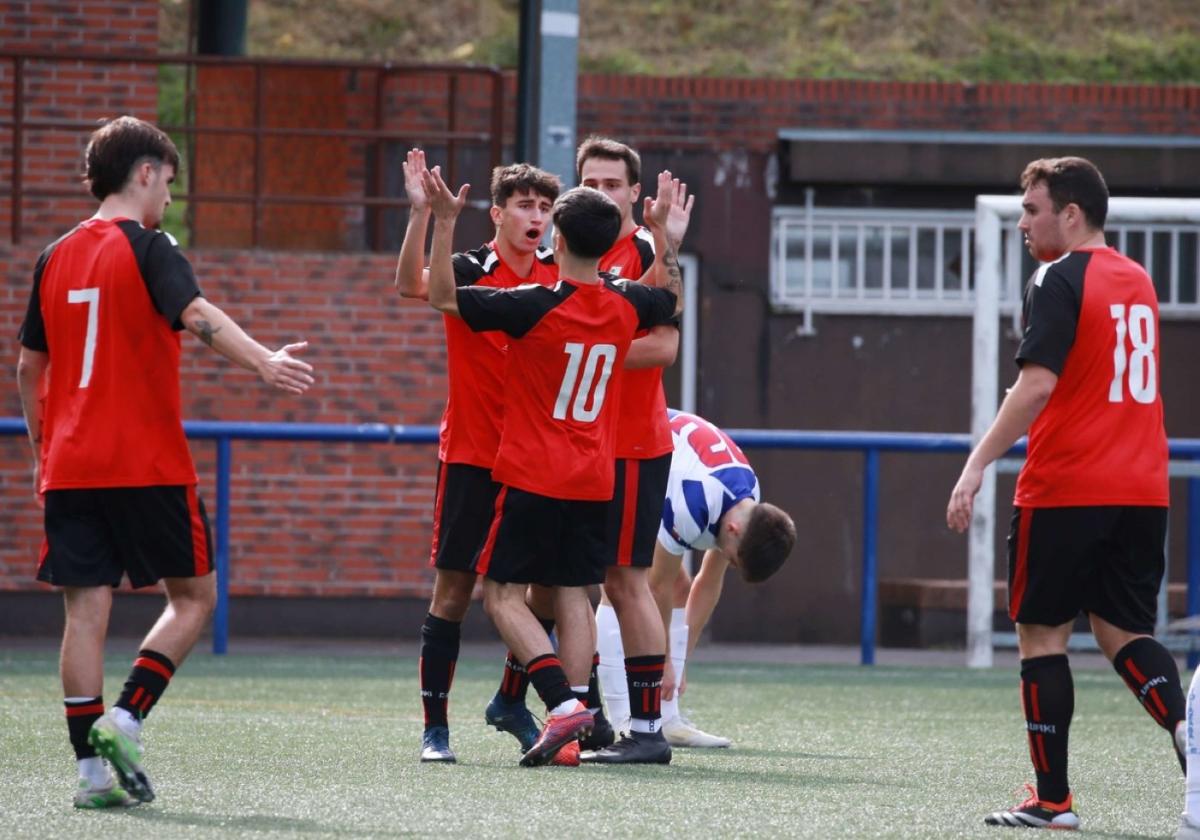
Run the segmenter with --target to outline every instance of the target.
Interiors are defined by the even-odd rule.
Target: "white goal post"
[[[1003,232],[1006,225],[1013,229],[1022,211],[1019,196],[981,195],[976,197],[975,245],[974,252],[975,302],[973,326],[971,440],[977,444],[995,417],[998,406],[1001,289],[1019,269],[1020,238],[1011,234],[1004,248]],[[993,662],[993,586],[995,565],[994,544],[996,509],[994,464],[986,472],[975,505],[969,533],[968,566],[967,659],[968,667],[990,667]],[[1200,199],[1127,198],[1110,198],[1107,226],[1124,223],[1200,226]]]

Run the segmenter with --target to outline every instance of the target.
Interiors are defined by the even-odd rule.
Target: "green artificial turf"
[[[451,742],[460,762],[455,766],[421,766],[416,759],[421,729],[415,661],[379,655],[192,655],[147,724],[145,765],[159,795],[154,803],[121,812],[76,812],[71,806],[75,772],[64,721],[54,652],[0,652],[0,835],[6,838],[95,837],[209,838],[462,836],[467,837],[1000,837],[1009,831],[981,825],[986,811],[1015,804],[1020,783],[1031,779],[1014,672],[1003,670],[694,664],[684,706],[699,727],[735,739],[731,751],[678,750],[670,767],[519,768],[516,741],[483,725],[481,712],[499,682],[499,661],[460,660],[451,700]],[[1090,837],[1172,837],[1182,805],[1183,782],[1166,734],[1153,725],[1112,671],[1077,671],[1071,775],[1084,828]],[[129,664],[125,656],[107,661],[106,700],[115,699]]]

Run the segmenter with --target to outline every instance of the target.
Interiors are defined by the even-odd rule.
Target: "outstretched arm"
[[[685,618],[689,629],[688,650],[689,657],[709,620],[722,593],[725,573],[729,565],[726,555],[718,549],[709,549],[705,553],[699,570],[694,577],[686,605]]]
[[[303,394],[313,382],[312,366],[294,356],[308,347],[307,342],[289,344],[273,352],[253,339],[231,318],[219,308],[199,295],[191,301],[180,316],[185,327],[209,346],[238,365],[259,375],[265,383],[288,393]]]
[[[50,363],[48,353],[22,347],[19,354],[17,369],[18,388],[23,412],[27,427],[32,459],[32,473],[35,497],[41,505],[39,492],[42,433],[41,395],[43,380]]]
[[[990,428],[971,453],[953,490],[947,507],[946,520],[949,527],[961,533],[968,529],[972,515],[974,498],[980,489],[984,470],[994,461],[1006,453],[1019,438],[1026,432],[1048,402],[1057,382],[1057,375],[1048,368],[1027,362],[1022,368],[1016,382],[1005,398]]]
[[[656,196],[645,200],[643,215],[645,225],[654,238],[656,257],[654,264],[641,278],[642,282],[671,291],[676,297],[675,315],[679,315],[683,307],[683,284],[675,247],[670,243],[667,233],[667,226],[674,198],[680,186],[678,180],[672,179],[670,171],[664,170],[658,177],[658,187]]]
[[[423,178],[426,192],[429,196],[435,219],[430,259],[428,300],[431,306],[447,314],[459,316],[452,258],[453,236],[457,218],[465,204],[470,184],[463,184],[457,194],[452,193],[441,177],[440,168],[435,166],[432,171],[427,171]]]
[[[394,285],[402,297],[426,299],[428,294],[428,272],[424,265],[424,249],[431,210],[428,196],[424,189],[423,174],[427,171],[424,152],[419,149],[412,149],[407,154],[403,167],[406,194],[410,203],[409,218],[396,269]]]

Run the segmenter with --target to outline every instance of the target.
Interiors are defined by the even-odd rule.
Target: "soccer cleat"
[[[536,721],[527,707],[521,702],[509,703],[497,693],[485,709],[485,721],[499,731],[511,733],[519,741],[522,752],[528,751],[538,739],[539,731]]]
[[[121,788],[116,785],[111,776],[104,785],[94,786],[89,780],[80,778],[74,798],[74,807],[80,809],[101,809],[113,807],[128,807],[140,804],[137,800],[133,799]]]
[[[676,716],[671,719],[663,722],[661,730],[667,741],[672,747],[689,748],[727,748],[731,746],[731,739],[710,734],[698,729],[689,721],[681,716]]]
[[[602,709],[598,709],[595,713],[593,727],[590,733],[579,739],[579,748],[583,751],[594,751],[603,749],[613,744],[616,739],[615,733],[611,724],[607,719]]]
[[[1032,785],[1027,784],[1028,799],[1010,810],[994,812],[983,819],[986,825],[1009,827],[1076,830],[1080,827],[1080,821],[1073,803],[1073,797],[1070,793],[1063,803],[1050,803],[1039,800]]]
[[[1191,821],[1186,813],[1181,816],[1179,827],[1175,835],[1175,840],[1200,840],[1200,823]]]
[[[562,747],[590,731],[593,724],[593,714],[583,704],[577,703],[574,711],[560,715],[550,715],[541,733],[533,745],[525,752],[520,761],[521,766],[532,767],[548,763]]]
[[[434,726],[426,729],[423,734],[420,762],[456,763],[456,757],[449,745],[449,735],[448,728],[444,726]]]
[[[89,742],[99,755],[108,761],[116,773],[119,784],[130,796],[141,802],[150,802],[156,797],[141,763],[143,748],[139,738],[124,731],[109,713],[105,713],[93,725],[89,733]]]
[[[601,750],[582,753],[579,758],[582,763],[611,764],[637,763],[642,764],[669,764],[672,756],[671,746],[661,731],[653,733],[632,732],[624,736],[613,745]]]
[[[548,763],[549,766],[553,766],[576,767],[580,765],[580,758],[581,750],[579,741],[575,740],[567,743],[562,747],[558,751]]]

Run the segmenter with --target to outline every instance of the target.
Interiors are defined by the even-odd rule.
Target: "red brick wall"
[[[0,6],[0,51],[53,52],[59,57],[48,59],[26,59],[23,64],[24,117],[31,121],[90,122],[127,113],[151,120],[157,119],[157,70],[154,65],[131,63],[107,64],[69,60],[79,53],[154,54],[158,47],[158,2],[152,0],[35,0],[31,2],[6,2]],[[73,190],[79,186],[86,133],[80,130],[64,131],[59,128],[35,128],[24,133],[21,173],[25,190]],[[36,239],[69,226],[91,207],[85,195],[78,200],[62,197],[28,198],[23,207],[22,233]],[[13,175],[13,136],[6,132],[0,138],[0,231],[10,236]],[[12,115],[15,75],[13,59],[0,60],[0,114]]]
[[[192,256],[204,292],[261,341],[271,347],[302,338],[312,343],[307,357],[318,370],[318,384],[303,399],[275,393],[189,336],[184,336],[183,389],[186,418],[345,423],[373,422],[437,424],[445,394],[443,337],[440,319],[425,304],[400,301],[392,288],[393,258],[388,256],[198,250]],[[433,445],[261,443],[233,444],[231,586],[239,594],[341,594],[390,596],[425,593],[436,453]],[[40,542],[40,517],[32,502],[27,468],[28,448],[24,438],[0,438],[0,589],[29,589]],[[23,315],[36,248],[0,246],[0,335],[14,337]],[[214,516],[214,443],[193,442],[202,491]],[[21,407],[14,388],[4,388],[0,416],[19,416]],[[5,354],[6,379],[11,382],[14,353]]]

